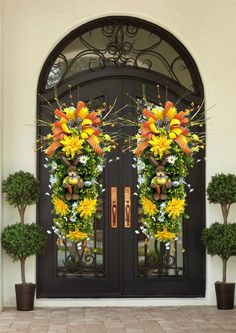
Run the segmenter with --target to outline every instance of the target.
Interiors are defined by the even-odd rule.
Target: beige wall
[[[3,103],[2,96],[3,98],[2,93],[2,1],[0,0],[0,124],[2,124],[2,111],[3,113],[2,104]],[[0,247],[0,312],[2,308],[2,278],[3,274],[2,267],[2,250]],[[0,135],[0,185],[2,181],[2,130],[1,128]],[[0,231],[2,228],[2,199],[1,186],[0,188],[0,197],[1,195],[0,204]]]
[[[4,117],[2,126],[3,132],[3,174],[5,178],[9,173],[23,169],[35,173],[36,169],[35,141],[36,97],[37,81],[44,62],[50,52],[65,35],[83,23],[99,17],[114,15],[127,15],[139,17],[157,24],[172,32],[187,48],[197,63],[205,88],[207,109],[216,104],[208,113],[209,119],[207,129],[207,182],[215,172],[235,172],[236,168],[235,141],[235,132],[236,114],[233,99],[235,95],[236,87],[235,81],[236,73],[235,61],[236,57],[236,22],[235,18],[236,6],[236,0],[148,0],[144,1],[126,0],[115,1],[101,0],[92,1],[70,0],[3,0],[3,102]],[[14,288],[14,283],[20,282],[19,263],[11,263],[8,257],[4,255],[3,260],[4,265],[3,284],[4,293],[3,302],[5,306],[15,305]],[[221,267],[219,259],[207,257],[207,293],[205,299],[197,300],[175,300],[181,304],[215,304],[213,281],[221,279]],[[4,224],[12,223],[17,220],[17,212],[5,202],[3,208]],[[218,208],[212,205],[207,207],[207,225],[220,218],[220,212]],[[27,263],[28,281],[35,281],[35,261],[32,257]],[[232,258],[228,274],[229,280],[235,280],[236,272],[236,258]],[[35,208],[30,208],[25,216],[30,221],[35,221]],[[151,300],[152,304],[174,304],[173,300]],[[233,207],[230,217],[232,221],[236,215],[236,207]],[[37,305],[47,305],[52,303],[45,301],[37,301]],[[57,300],[57,305],[71,304]],[[132,304],[138,304],[135,299]]]

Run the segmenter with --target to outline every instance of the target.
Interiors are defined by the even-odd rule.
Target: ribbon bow
[[[146,109],[143,110],[143,116],[148,119],[148,120],[141,125],[141,137],[142,141],[137,147],[135,151],[136,155],[140,156],[145,149],[150,145],[148,140],[151,140],[153,135],[158,135],[160,130],[160,129],[164,128],[168,132],[169,138],[175,141],[183,151],[187,154],[191,154],[191,151],[187,144],[186,136],[188,132],[188,128],[187,128],[189,120],[188,120],[186,112],[182,111],[178,113],[172,102],[166,101],[164,110],[161,110],[154,108],[150,111]]]
[[[64,136],[72,133],[73,129],[77,129],[79,134],[80,138],[87,141],[97,154],[102,155],[103,151],[99,144],[98,136],[101,132],[96,127],[100,125],[101,121],[97,112],[93,111],[90,113],[84,102],[79,101],[76,108],[65,108],[62,112],[59,108],[54,111],[54,114],[59,120],[53,123],[52,127],[53,137],[53,143],[47,148],[46,153],[51,157],[56,150],[56,149],[61,146],[61,141],[64,137]]]

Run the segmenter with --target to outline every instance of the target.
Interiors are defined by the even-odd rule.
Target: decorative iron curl
[[[67,58],[63,51],[59,54],[56,61],[52,66],[47,80],[46,89],[50,89],[55,85],[59,85],[67,78],[77,72],[81,72],[84,70],[95,71],[99,71],[112,64],[119,68],[129,65],[147,71],[159,71],[155,66],[154,58],[158,60],[166,71],[165,75],[184,87],[189,91],[193,91],[194,87],[188,67],[188,60],[185,56],[177,53],[175,48],[169,44],[164,35],[161,31],[155,32],[146,30],[132,20],[131,22],[112,20],[106,20],[100,27],[97,27],[90,31],[87,28],[81,35],[77,37],[79,42],[86,48],[77,53],[71,60]],[[147,31],[149,38],[145,40],[146,46],[142,48],[138,43],[138,37],[143,31]],[[173,60],[166,56],[165,44],[169,45],[170,51],[173,50],[173,53],[178,55]],[[89,39],[93,31],[100,31],[100,41],[96,46],[97,38]],[[188,77],[187,82],[179,72],[187,71],[184,77]],[[80,66],[79,62],[85,59],[85,66]]]

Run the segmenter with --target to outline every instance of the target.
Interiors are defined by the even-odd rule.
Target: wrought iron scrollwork
[[[170,276],[184,276],[184,269],[183,264],[178,263],[177,245],[175,241],[174,248],[176,249],[172,255],[169,249],[166,249],[165,245],[157,240],[155,240],[153,244],[153,250],[155,251],[151,251],[148,247],[148,242],[144,242],[143,248],[144,246],[143,252],[144,256],[142,262],[138,261],[138,278],[153,278],[158,277],[158,278]]]
[[[145,28],[134,20],[120,20],[104,19],[100,26],[95,28],[82,30],[74,40],[57,55],[57,59],[52,66],[47,79],[46,89],[50,89],[55,85],[60,85],[66,79],[74,75],[73,74],[87,70],[92,71],[99,71],[109,66],[114,66],[119,68],[130,66],[147,71],[154,71],[162,74],[176,82],[189,91],[194,93],[194,87],[187,56],[185,55],[183,50],[177,48],[168,42],[161,30],[156,30]]]

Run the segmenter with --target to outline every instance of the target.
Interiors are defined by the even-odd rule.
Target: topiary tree
[[[46,234],[40,226],[35,224],[24,224],[24,219],[26,207],[37,202],[40,196],[40,189],[38,180],[29,172],[20,171],[13,174],[11,174],[2,182],[2,191],[7,194],[7,200],[10,205],[17,207],[20,217],[20,222],[6,227],[3,231],[1,239],[2,245],[6,252],[13,260],[13,261],[20,260],[21,266],[21,273],[22,283],[25,283],[25,261],[28,256],[42,254],[46,246],[46,241],[47,237]]]
[[[18,208],[21,223],[24,223],[24,218],[26,207],[35,203],[36,203],[40,196],[40,189],[38,180],[34,176],[34,175],[28,172],[20,171],[15,173],[8,176],[6,180],[4,180],[2,184],[2,188],[3,192],[7,194],[7,200],[9,204],[14,206]]]
[[[217,222],[213,224],[208,228],[204,228],[202,238],[203,242],[206,247],[208,254],[213,255],[211,256],[217,255],[221,257],[223,264],[223,282],[226,282],[226,277],[227,265],[228,259],[232,256],[236,255],[236,224],[228,224],[228,216],[231,205],[236,202],[236,176],[233,174],[225,174],[221,173],[214,176],[212,176],[211,180],[208,185],[207,190],[208,199],[210,203],[217,203],[221,205],[222,214],[224,223],[223,225]]]
[[[26,284],[25,273],[25,264],[26,258],[32,255],[39,255],[44,253],[46,247],[47,235],[45,231],[38,225],[33,223],[29,224],[16,223],[12,225],[8,226],[4,229],[1,237],[2,247],[11,258],[14,261],[20,261],[21,265],[21,275],[22,283]]]
[[[207,190],[208,199],[210,203],[217,203],[221,205],[224,223],[227,224],[227,219],[229,211],[231,204],[236,202],[236,176],[232,174],[217,174],[211,178],[211,180],[208,185]]]
[[[226,283],[226,271],[228,259],[232,256],[236,256],[236,223],[230,224],[221,224],[216,222],[210,226],[211,227],[203,229],[202,240],[207,250],[207,253],[212,256],[217,255],[222,259],[223,263],[223,276],[222,278],[224,283]]]

